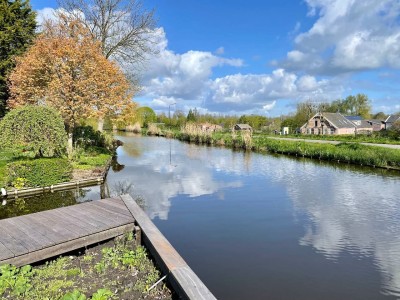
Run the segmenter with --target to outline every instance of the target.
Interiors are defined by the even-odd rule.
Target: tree
[[[373,118],[371,119],[385,120],[388,116],[383,112],[379,112],[377,113],[371,117]]]
[[[138,104],[135,102],[130,102],[129,104],[125,106],[125,107],[120,114],[118,114],[116,119],[115,120],[115,125],[117,125],[117,128],[125,128],[126,126],[135,124],[138,120]]]
[[[347,115],[353,115],[360,116],[366,119],[370,118],[371,108],[370,100],[367,95],[363,94],[357,94],[356,96],[350,95],[344,99],[339,99],[332,102],[329,106],[325,108],[324,112],[334,112],[334,113],[338,112]]]
[[[137,109],[138,119],[139,119],[142,126],[147,127],[150,123],[154,123],[157,119],[157,117],[154,111],[149,107],[143,106],[145,107],[140,107]]]
[[[144,9],[141,0],[59,0],[61,7],[68,11],[66,15],[62,10],[58,13],[61,18],[67,18],[69,22],[79,22],[90,34],[93,39],[99,41],[103,55],[108,59],[118,62],[124,69],[126,74],[130,80],[132,89],[135,93],[140,90],[136,72],[145,60],[146,54],[155,52],[152,46],[155,42],[155,35],[151,33],[155,26],[154,15],[154,11],[148,11]],[[102,132],[104,122],[102,118],[98,119],[98,130]]]
[[[104,116],[122,110],[131,100],[130,85],[122,72],[115,63],[109,61],[102,55],[100,44],[92,39],[85,29],[78,23],[66,22],[62,23],[46,22],[43,33],[39,35],[35,42],[23,56],[17,59],[16,67],[9,77],[11,97],[8,104],[11,109],[25,104],[46,105],[56,108],[61,114],[64,120],[69,137],[68,145],[69,155],[72,151],[72,136],[74,127],[81,118],[96,117],[104,118]]]
[[[151,52],[152,37],[151,32],[155,24],[154,17],[154,11],[148,11],[143,8],[143,3],[139,0],[60,0],[61,6],[69,12],[68,16],[71,21],[79,21],[90,33],[93,39],[98,40],[101,44],[101,49],[103,54],[107,59],[111,58],[123,63],[140,63],[144,61],[146,53]]]
[[[196,117],[194,111],[193,113],[192,109],[189,109],[189,111],[187,115],[186,120],[189,122],[194,122],[196,121]]]
[[[32,152],[35,157],[47,157],[60,156],[65,152],[67,141],[67,137],[62,116],[54,109],[49,107],[39,106],[24,106],[9,112],[0,122],[0,137],[2,147],[6,148],[17,149],[22,147],[24,151]]]
[[[15,67],[14,60],[16,56],[21,55],[32,42],[35,36],[36,22],[36,13],[31,8],[28,0],[19,0],[11,1],[1,0],[0,5],[0,117],[4,115],[6,111],[6,101],[10,95],[7,86],[7,77],[11,70]]]

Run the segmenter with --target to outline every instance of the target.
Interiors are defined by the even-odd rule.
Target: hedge
[[[72,167],[69,161],[63,158],[42,158],[44,159],[26,160],[17,161],[7,164],[7,184],[11,186],[15,185],[16,182],[24,182],[24,186],[37,187],[49,186],[55,184],[68,181],[72,178]]]

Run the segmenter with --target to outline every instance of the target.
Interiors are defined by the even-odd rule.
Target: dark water
[[[118,151],[118,164],[108,173],[107,184],[111,196],[127,192],[134,196],[139,196],[149,216],[218,299],[400,299],[400,176],[396,173],[364,168],[324,163],[282,156],[273,156],[232,151],[228,149],[203,147],[160,138],[152,138],[121,136],[125,144]],[[80,196],[79,201],[84,201],[100,195],[97,187]]]

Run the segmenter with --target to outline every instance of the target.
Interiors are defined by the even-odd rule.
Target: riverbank
[[[105,148],[95,147],[88,147],[85,149],[80,149],[71,160],[64,158],[34,158],[21,154],[17,154],[6,150],[0,151],[0,186],[8,190],[18,190],[26,188],[51,187],[49,186],[69,182],[76,182],[93,178],[94,181],[98,181],[98,178],[104,178],[110,165],[113,153]]]
[[[310,140],[336,141],[339,142],[351,142],[360,143],[377,144],[400,145],[400,136],[395,137],[394,135],[385,135],[377,133],[377,134],[368,135],[362,134],[354,135],[306,135],[300,134],[278,135],[274,135],[270,137],[288,138]],[[258,136],[258,134],[254,136]]]
[[[170,131],[164,135],[184,141],[199,144],[223,146],[235,149],[241,149],[262,152],[278,153],[283,154],[337,162],[349,163],[358,165],[400,170],[400,150],[396,149],[388,149],[356,143],[339,143],[335,145],[331,144],[309,143],[305,141],[276,140],[265,136],[258,136],[255,139],[249,132],[235,133],[224,133],[220,132],[212,133],[208,133],[189,128],[189,130],[177,131]]]
[[[3,299],[30,299],[34,300],[49,299],[59,299],[63,300],[74,299],[172,299],[172,293],[162,282],[150,290],[150,287],[160,279],[160,274],[144,247],[135,245],[132,233],[121,238],[117,238],[88,249],[83,249],[40,265],[18,268],[8,265],[0,266],[0,294]]]

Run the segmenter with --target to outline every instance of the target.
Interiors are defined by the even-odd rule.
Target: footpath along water
[[[128,193],[138,198],[148,215],[193,270],[218,299],[400,299],[400,176],[398,172],[322,162],[279,155],[265,155],[222,148],[199,146],[161,138],[122,135],[117,137],[125,143],[118,150],[118,162],[111,168],[107,178],[107,189],[111,195]],[[99,198],[99,186],[68,194],[68,201],[57,201],[62,205]],[[24,204],[29,210],[30,206],[28,198]]]

